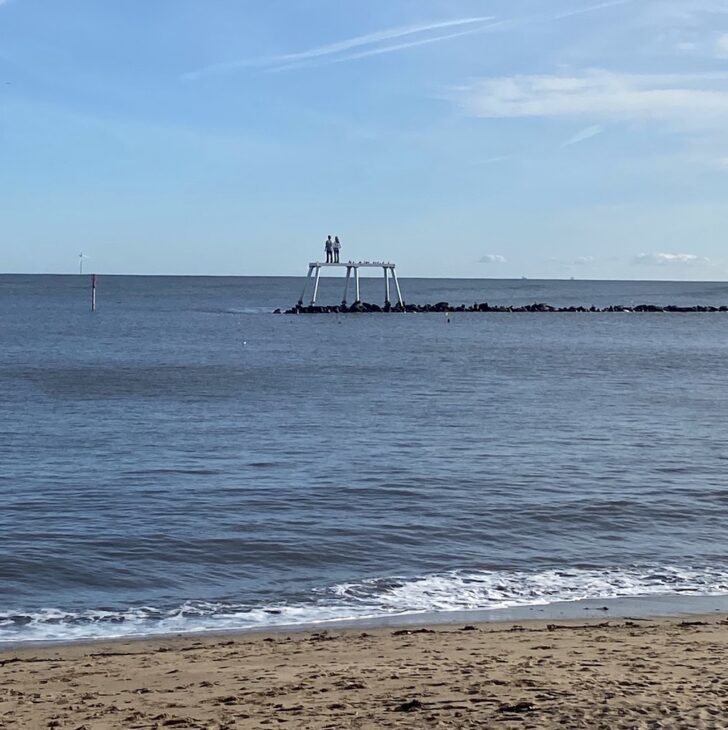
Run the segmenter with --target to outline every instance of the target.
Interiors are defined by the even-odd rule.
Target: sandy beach
[[[9,649],[0,652],[0,728],[70,728],[78,730],[153,728],[386,728],[721,728],[728,727],[728,619],[715,615],[705,617],[549,623],[491,624],[199,637],[187,637]]]

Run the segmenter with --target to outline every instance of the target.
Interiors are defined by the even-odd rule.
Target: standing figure
[[[334,263],[339,263],[339,259],[341,244],[338,236],[335,236],[333,245],[334,259]]]
[[[325,243],[326,263],[333,263],[333,242],[331,236],[329,235]]]

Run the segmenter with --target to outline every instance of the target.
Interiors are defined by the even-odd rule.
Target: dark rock
[[[728,305],[717,306],[713,305],[696,305],[690,306],[642,304],[634,306],[612,305],[600,308],[593,305],[589,308],[578,306],[555,307],[545,303],[535,303],[523,306],[490,305],[486,302],[482,303],[474,303],[470,306],[462,305],[452,306],[447,302],[440,302],[433,304],[395,304],[387,303],[383,306],[364,302],[355,302],[350,305],[305,305],[299,304],[285,311],[286,314],[357,313],[405,312],[414,313],[484,312],[505,313],[547,313],[551,312],[564,313],[628,313],[632,312],[645,313],[690,313],[694,312],[707,313],[728,312]],[[276,309],[273,313],[280,314],[282,310]]]
[[[513,704],[506,704],[502,705],[498,708],[498,712],[505,713],[527,713],[535,710],[535,706],[532,702],[523,701]]]
[[[651,313],[664,312],[664,308],[660,306],[654,305],[649,305],[644,304],[635,306],[633,311],[638,312],[647,312]]]
[[[416,699],[412,699],[412,700],[402,703],[393,709],[396,712],[411,712],[425,708],[422,702]]]

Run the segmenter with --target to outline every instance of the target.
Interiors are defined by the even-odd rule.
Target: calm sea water
[[[88,312],[88,277],[1,276],[0,281],[0,642],[274,625],[337,618],[536,604],[588,597],[728,593],[728,429],[728,314],[483,314],[441,315],[288,316],[270,314],[297,301],[303,280],[280,278],[100,278],[98,312]],[[727,283],[404,280],[403,293],[409,302],[595,304],[728,304]],[[378,279],[364,281],[364,299],[380,302],[384,284]],[[340,300],[341,280],[324,282],[322,302]]]

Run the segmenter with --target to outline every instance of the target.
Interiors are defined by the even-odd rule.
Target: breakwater
[[[473,313],[716,313],[721,312],[728,313],[728,306],[698,305],[688,306],[643,304],[635,305],[615,305],[603,307],[590,306],[592,307],[577,306],[557,307],[542,303],[516,306],[491,305],[486,302],[469,305],[451,305],[447,302],[439,302],[435,304],[387,304],[383,306],[362,302],[356,302],[351,305],[297,305],[285,311],[276,308],[275,313],[296,314],[333,314],[364,313],[456,313],[460,312]]]

